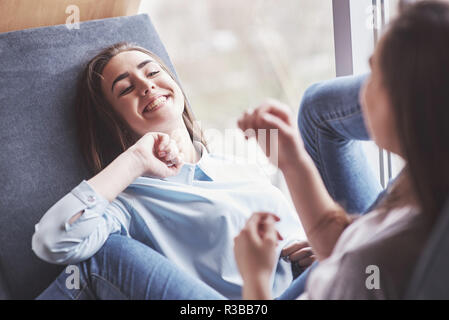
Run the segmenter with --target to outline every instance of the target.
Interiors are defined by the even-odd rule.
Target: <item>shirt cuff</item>
[[[73,223],[69,225],[69,221],[72,217],[72,216],[68,218],[65,222],[65,228],[67,232],[75,225],[79,222],[95,217],[101,216],[104,212],[109,204],[108,200],[98,193],[90,186],[86,180],[83,180],[78,186],[72,189],[71,193],[80,201],[86,206],[82,215]]]

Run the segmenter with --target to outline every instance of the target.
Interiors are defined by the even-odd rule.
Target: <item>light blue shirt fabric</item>
[[[195,142],[195,147],[201,151],[201,160],[195,164],[186,163],[176,176],[160,179],[143,176],[139,177],[111,202],[102,197],[84,180],[70,192],[49,209],[35,227],[35,232],[32,239],[32,248],[36,255],[47,262],[59,264],[73,264],[88,259],[98,251],[111,233],[118,232],[146,243],[165,256],[186,272],[199,278],[223,295],[231,299],[241,299],[242,280],[237,267],[233,251],[234,240],[252,214],[260,211],[276,213],[281,219],[276,226],[284,239],[277,248],[279,256],[283,247],[295,239],[305,239],[302,227],[294,209],[278,188],[274,187],[258,167],[221,156],[208,153],[202,144]],[[292,280],[291,265],[280,258],[277,267],[273,272],[272,280],[274,297],[280,295],[290,284]],[[84,214],[71,225],[68,222],[71,217],[84,209]]]

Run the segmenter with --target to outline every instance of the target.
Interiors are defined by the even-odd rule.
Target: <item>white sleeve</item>
[[[79,185],[52,206],[35,226],[35,232],[32,238],[32,249],[39,258],[50,263],[59,264],[73,264],[87,259],[94,255],[102,246],[110,234],[125,229],[128,235],[130,216],[125,205],[118,199],[110,202],[94,190],[84,179]],[[85,211],[73,224],[69,224],[69,220],[80,211]]]

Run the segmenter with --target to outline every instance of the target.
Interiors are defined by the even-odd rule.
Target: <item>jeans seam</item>
[[[360,109],[357,107],[353,107],[345,110],[340,111],[343,113],[349,112],[348,113],[348,114],[343,115],[339,115],[335,113],[329,113],[323,118],[325,119],[318,119],[318,125],[321,125],[326,122],[333,122],[338,120],[342,120],[350,117],[354,115],[358,112],[360,112]],[[338,117],[333,117],[336,116]]]
[[[129,300],[131,299],[127,296],[129,295],[124,294],[121,289],[117,287],[117,286],[100,275],[95,273],[92,273],[91,276],[92,278],[96,278],[102,280],[107,283],[120,294],[126,299]]]
[[[332,185],[330,184],[327,170],[325,166],[323,166],[323,161],[321,155],[321,142],[319,138],[319,129],[321,125],[328,122],[332,122],[345,119],[354,115],[360,109],[356,107],[352,107],[346,110],[342,110],[343,113],[349,112],[348,114],[341,116],[332,113],[328,113],[322,118],[318,118],[317,124],[315,127],[315,141],[317,142],[318,150],[317,154],[323,174],[325,182],[325,186],[326,184],[330,190],[329,191],[333,194],[335,194],[335,191]],[[337,117],[333,118],[334,115],[337,115]],[[322,119],[327,118],[329,119]]]
[[[330,190],[333,195],[334,193],[334,192],[333,188],[329,182],[328,178],[328,174],[327,170],[325,166],[323,166],[323,161],[321,155],[321,143],[319,138],[318,137],[319,133],[318,135],[319,128],[317,126],[315,129],[315,138],[317,142],[318,146],[318,159],[320,163],[320,167],[322,168],[323,176],[325,177],[323,177],[325,181],[325,185],[327,185]]]
[[[77,295],[73,297],[75,301],[76,300],[80,300],[79,299],[82,293],[84,293],[86,289],[88,286],[88,285],[86,282],[83,286],[83,288],[79,291]]]

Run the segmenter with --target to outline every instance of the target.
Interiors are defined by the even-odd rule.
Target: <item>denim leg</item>
[[[79,268],[80,276],[80,289],[68,289],[66,285],[67,278],[71,275],[63,271],[58,277],[37,299],[51,300],[56,299],[106,299],[157,300],[161,299],[176,300],[180,299],[187,300],[207,300],[212,299],[217,300],[225,298],[201,281],[185,273],[170,261],[149,247],[134,239],[117,234],[111,234],[101,249],[91,258],[75,265]]]
[[[293,300],[298,298],[305,290],[306,282],[311,271],[318,265],[318,261],[316,261],[311,265],[295,279],[294,279],[292,283],[280,296],[275,299],[277,300]]]
[[[331,196],[350,213],[364,213],[375,201],[382,189],[379,181],[374,171],[370,166],[360,141],[369,139],[363,118],[359,102],[359,92],[366,75],[358,76],[342,77],[316,84],[307,89],[301,103],[298,119],[298,126],[307,151],[310,155],[319,171],[327,189]]]

